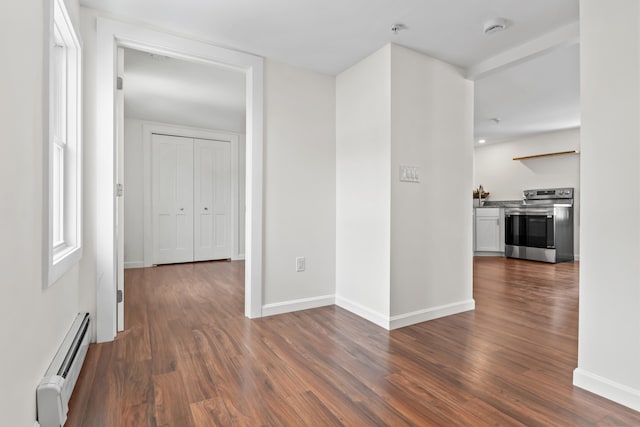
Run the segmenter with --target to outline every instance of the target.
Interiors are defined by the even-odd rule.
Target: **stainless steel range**
[[[573,188],[559,188],[555,189],[547,189],[527,190],[523,191],[523,204],[505,207],[505,255],[509,257],[554,263],[574,260],[573,235]]]

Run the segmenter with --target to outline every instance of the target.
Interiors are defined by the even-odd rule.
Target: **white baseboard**
[[[368,308],[345,298],[335,295],[335,304],[340,307],[357,315],[385,329],[389,330],[389,317]]]
[[[239,254],[236,256],[231,258],[232,261],[236,261],[245,260],[245,255],[243,254]]]
[[[573,376],[573,384],[576,386],[606,398],[620,404],[640,412],[640,390],[624,385],[584,370],[580,368],[575,368]]]
[[[288,301],[263,305],[262,310],[262,317],[309,309],[316,308],[335,304],[335,299],[334,295],[328,295],[324,296],[321,296]]]
[[[484,257],[503,257],[505,256],[504,252],[474,252],[473,256]],[[580,260],[580,256],[578,255],[574,255],[574,259],[575,261],[579,261]]]
[[[476,251],[475,253],[474,251],[474,256],[483,257],[504,257],[506,253],[502,252],[494,252],[480,251]]]
[[[335,303],[336,305],[357,315],[375,324],[388,330],[391,330],[423,322],[475,309],[475,302],[473,299],[469,300],[426,309],[389,317],[340,296],[335,296]]]
[[[473,299],[465,301],[435,307],[416,311],[390,317],[390,329],[396,329],[427,321],[460,313],[476,309],[475,308],[475,302]]]
[[[144,266],[144,262],[142,261],[130,261],[128,262],[124,262],[124,267],[125,269],[134,268],[143,268]]]

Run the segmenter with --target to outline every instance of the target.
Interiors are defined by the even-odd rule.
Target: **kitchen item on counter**
[[[489,196],[489,192],[484,192],[483,186],[481,184],[478,188],[473,191],[474,206],[483,206],[483,200],[485,200]]]
[[[474,191],[473,196],[474,199],[478,199],[480,198],[484,200],[489,197],[490,193],[491,192],[484,192],[480,195],[481,194],[476,191]]]
[[[554,263],[574,260],[573,249],[573,188],[549,189],[527,190],[523,191],[523,201],[521,205],[505,207],[505,255],[509,257]]]

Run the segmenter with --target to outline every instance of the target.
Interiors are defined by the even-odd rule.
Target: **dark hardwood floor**
[[[243,262],[212,262],[126,270],[126,330],[112,343],[92,345],[73,397],[67,426],[290,426],[457,426],[507,425],[512,426],[640,426],[640,414],[572,386],[572,372],[577,363],[578,263],[550,264],[486,257],[474,261],[474,294],[477,310],[388,332],[338,307],[327,307],[255,320],[243,317]]]

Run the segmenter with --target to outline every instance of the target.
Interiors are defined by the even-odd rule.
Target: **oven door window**
[[[526,246],[540,248],[554,248],[554,237],[553,216],[541,215],[526,215],[527,237],[527,242]]]
[[[507,245],[522,246],[526,246],[526,215],[506,215],[505,220],[505,242]]]
[[[507,215],[505,219],[505,243],[509,245],[542,248],[554,248],[554,223],[552,215],[536,215],[527,214],[523,215]]]

